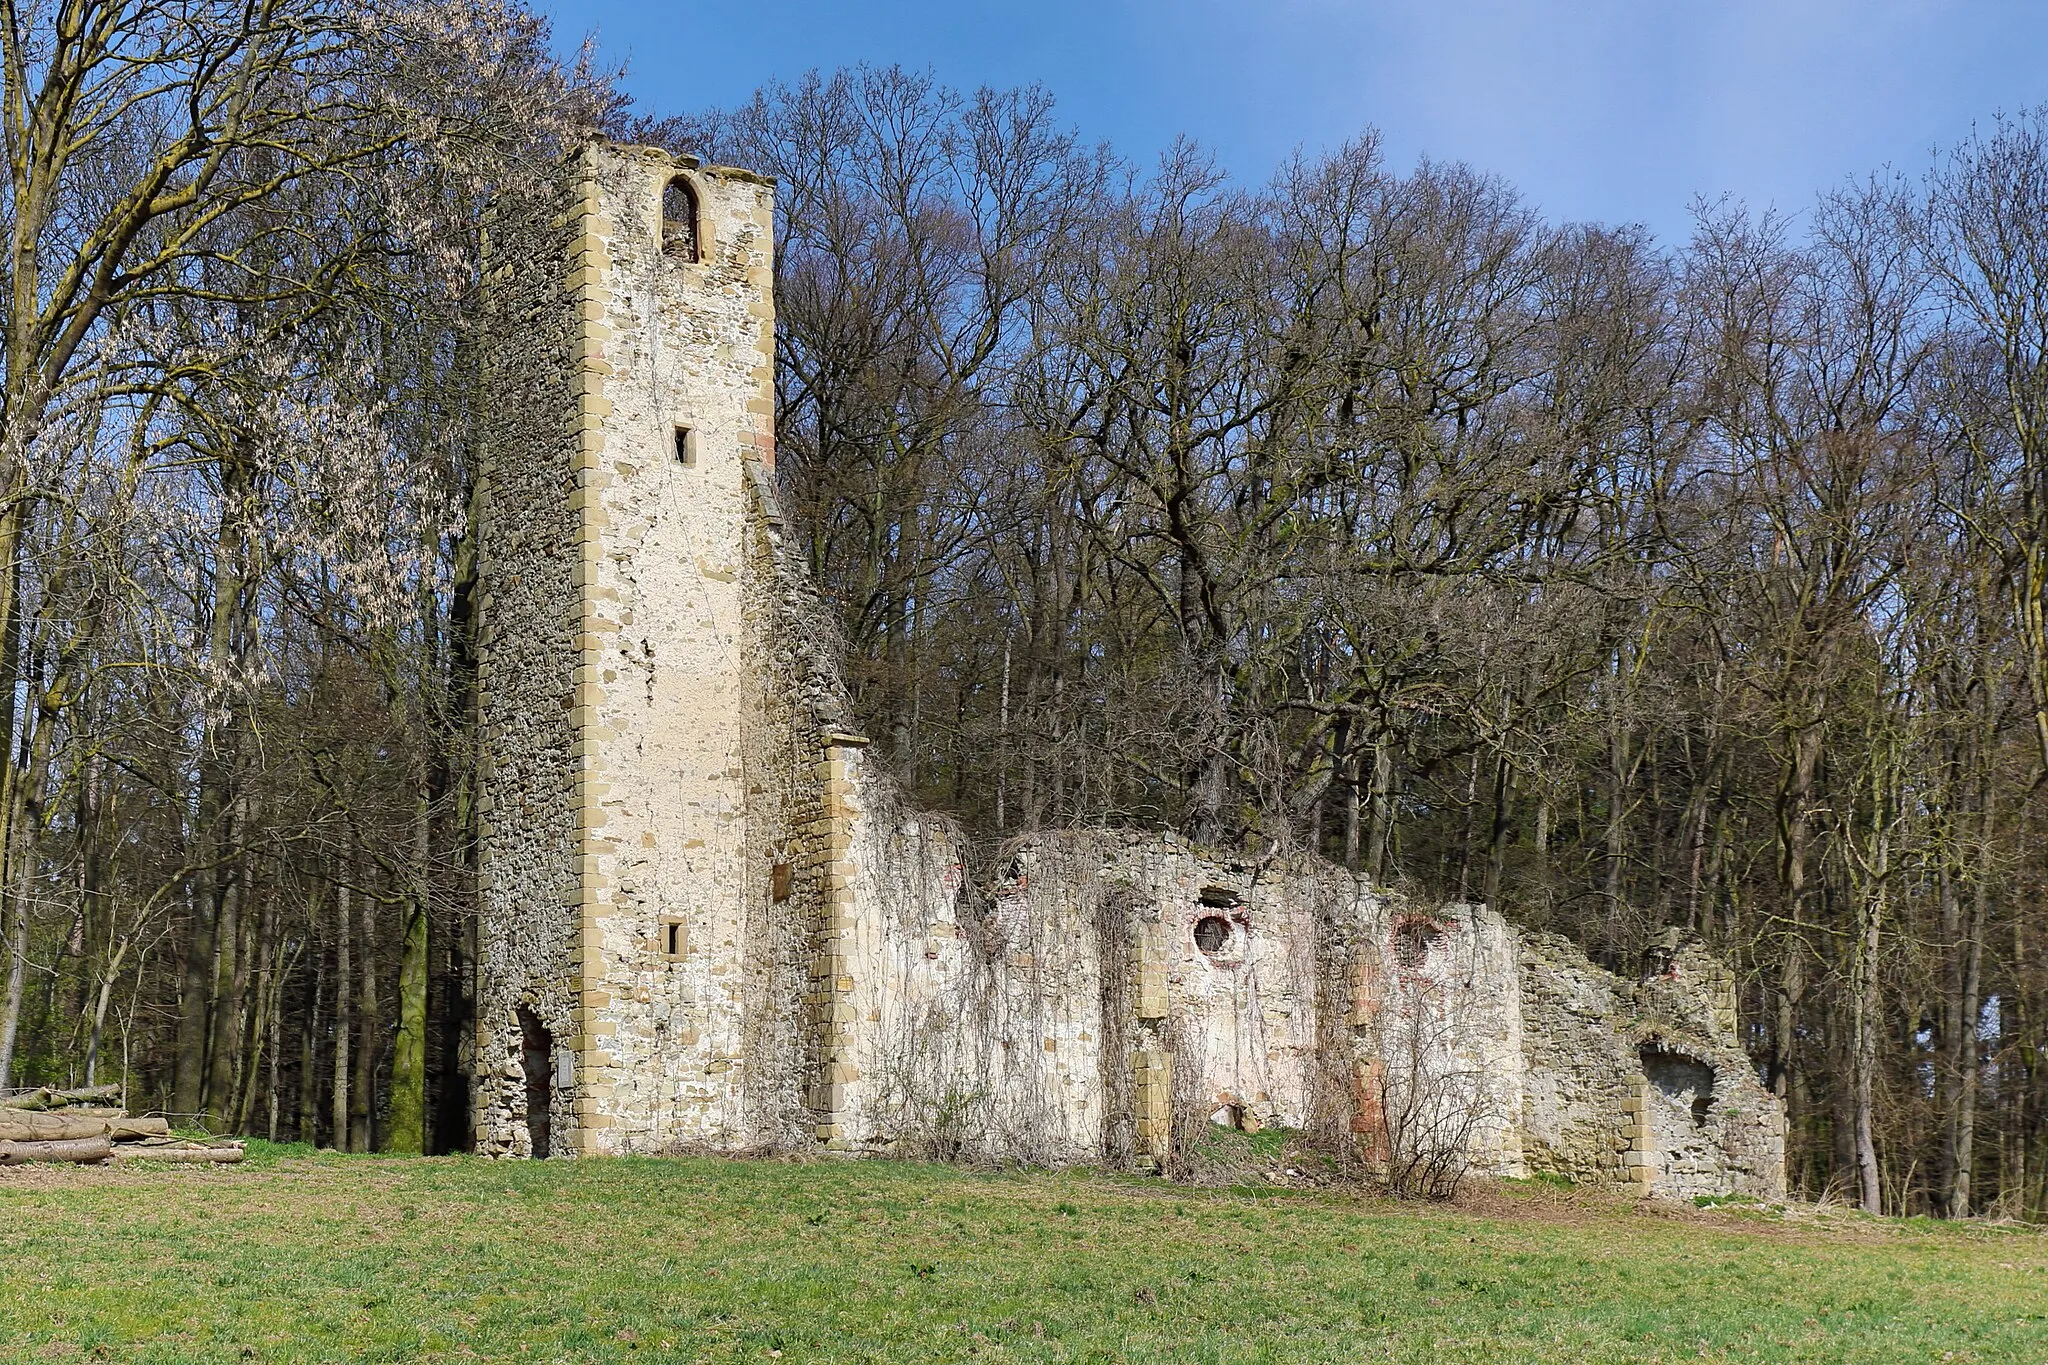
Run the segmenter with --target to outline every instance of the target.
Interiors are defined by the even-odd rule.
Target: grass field
[[[241,1168],[0,1170],[0,1361],[310,1361],[1429,1361],[2048,1361],[2048,1238],[2037,1231],[1670,1208],[1646,1211],[1537,1184],[1481,1192],[1455,1207],[1396,1206],[1333,1193],[1195,1190],[1087,1173],[978,1174],[922,1165],[641,1160],[530,1163],[318,1157],[262,1149]]]

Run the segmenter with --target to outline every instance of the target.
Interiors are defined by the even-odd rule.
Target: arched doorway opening
[[[522,1005],[517,1008],[522,1040],[522,1068],[525,1087],[526,1115],[531,1157],[545,1160],[550,1154],[550,1115],[552,1100],[552,1037],[532,1008]]]

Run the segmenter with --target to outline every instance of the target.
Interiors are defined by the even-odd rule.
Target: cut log
[[[69,1090],[56,1090],[49,1087],[43,1087],[8,1098],[0,1098],[0,1109],[47,1110],[118,1099],[122,1088],[117,1083]]]
[[[168,1133],[168,1121],[160,1117],[101,1117],[80,1115],[67,1111],[43,1112],[0,1109],[0,1140],[25,1141],[60,1141],[102,1136],[118,1138],[164,1135]]]
[[[168,1120],[161,1117],[124,1117],[104,1121],[108,1123],[107,1134],[114,1142],[150,1137],[163,1137],[169,1134]]]
[[[0,1166],[10,1166],[36,1162],[70,1162],[81,1163],[102,1161],[111,1156],[114,1149],[109,1139],[101,1136],[72,1140],[50,1141],[0,1141]]]
[[[112,1147],[111,1154],[115,1161],[132,1161],[141,1160],[188,1164],[241,1162],[245,1156],[245,1150],[238,1146],[170,1145],[134,1143]]]

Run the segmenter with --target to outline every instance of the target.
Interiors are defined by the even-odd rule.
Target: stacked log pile
[[[0,1167],[36,1162],[98,1163],[141,1159],[184,1163],[241,1161],[245,1151],[240,1143],[192,1140],[173,1135],[164,1117],[131,1116],[117,1104],[119,1086],[99,1086],[75,1090],[38,1089],[0,1097]]]

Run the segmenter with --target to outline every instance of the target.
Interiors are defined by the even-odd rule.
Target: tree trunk
[[[168,1132],[168,1121],[161,1117],[111,1117],[108,1112],[80,1113],[75,1109],[41,1112],[0,1109],[0,1139],[16,1141],[62,1141],[104,1136],[116,1138],[163,1136]]]
[[[1793,755],[1779,786],[1776,814],[1780,857],[1780,878],[1787,914],[1783,936],[1774,1044],[1777,1093],[1786,1106],[1788,1126],[1788,1159],[1794,1159],[1798,1119],[1805,1113],[1804,1096],[1798,1077],[1797,1014],[1804,995],[1804,935],[1811,828],[1809,803],[1821,753],[1823,735],[1818,723],[1790,730]]]
[[[1366,856],[1366,874],[1375,883],[1383,883],[1388,872],[1394,836],[1394,811],[1393,794],[1395,771],[1392,736],[1384,726],[1376,731],[1373,744],[1373,772],[1370,809],[1370,828]]]
[[[1505,754],[1495,758],[1492,788],[1492,811],[1488,854],[1482,898],[1489,907],[1498,909],[1504,874],[1506,853],[1511,833],[1510,814],[1511,770]]]
[[[999,834],[1007,829],[1007,789],[1011,760],[1011,734],[1010,713],[1014,631],[1006,631],[1003,648],[998,713],[998,754],[995,777],[995,828]]]
[[[1456,882],[1458,901],[1469,901],[1477,816],[1480,757],[1476,747],[1468,757]]]
[[[1957,865],[1955,795],[1960,782],[1952,753],[1948,763],[1948,818],[1935,824],[1931,837],[1938,925],[1938,945],[1943,974],[1943,994],[1939,1018],[1939,1061],[1936,1071],[1936,1091],[1942,1116],[1942,1183],[1936,1198],[1937,1210],[1951,1217],[1967,1216],[1957,1212],[1959,1182],[1966,1190],[1960,1134],[1962,1074],[1966,1068],[1966,1033],[1962,963],[1963,917]],[[1966,1208],[1969,1196],[1964,1192],[1959,1203]]]
[[[321,1010],[327,959],[316,939],[309,933],[308,948],[313,957],[313,972],[308,986],[307,1001],[300,1041],[297,1142],[318,1146],[319,1130],[318,1101],[318,1055],[317,1042],[321,1027]],[[319,922],[320,898],[318,889],[325,884],[316,881],[308,915],[309,932]]]
[[[7,899],[4,939],[0,939],[0,961],[5,963],[5,1001],[0,1003],[0,1090],[10,1086],[14,1079],[14,1061],[26,988],[29,916],[26,898],[9,895]]]
[[[1602,893],[1606,911],[1606,948],[1610,967],[1624,962],[1628,947],[1626,891],[1627,837],[1632,767],[1627,736],[1617,717],[1610,724],[1607,792],[1608,806],[1603,845],[1604,880]]]
[[[1874,1135],[1874,1095],[1881,1007],[1878,971],[1885,893],[1881,886],[1862,899],[1854,982],[1853,1053],[1853,1141],[1861,1207],[1873,1216],[1884,1213]]]
[[[1861,1207],[1871,1215],[1883,1214],[1881,1176],[1875,1144],[1875,1089],[1882,1016],[1880,953],[1890,893],[1892,828],[1899,779],[1894,770],[1899,760],[1888,736],[1879,738],[1873,747],[1869,797],[1871,828],[1867,853],[1851,854],[1856,912],[1856,937],[1851,965],[1851,1069],[1853,1158]]]
[[[424,768],[417,776],[408,894],[402,905],[403,918],[397,1004],[398,1026],[393,1056],[387,1150],[418,1155],[425,1151],[425,1074],[428,989],[428,898],[427,877],[430,805]]]
[[[114,989],[132,942],[131,936],[124,933],[117,941],[104,968],[104,973],[97,989],[88,1037],[86,1061],[83,1083],[89,1087],[95,1084],[104,1037],[106,1020]]]
[[[246,1133],[251,1131],[259,1091],[265,1088],[258,1080],[268,1072],[267,1080],[274,1085],[279,1011],[280,970],[276,907],[278,897],[273,893],[262,896],[255,943],[256,969],[253,990],[254,1008],[244,1051],[245,1060],[239,1071],[235,1132]],[[276,1097],[273,1089],[270,1094],[271,1132],[274,1141]]]
[[[1954,1090],[1948,1145],[1949,1188],[1945,1211],[1952,1218],[1967,1218],[1972,1211],[1977,1105],[1980,1084],[1979,1041],[1982,1011],[1982,959],[1989,915],[1996,829],[1996,800],[1991,768],[1996,753],[1987,741],[1980,746],[1977,792],[1977,845],[1969,912],[1962,925],[1959,943],[1952,939],[1951,955],[1959,957],[1954,1005],[1954,1035],[1950,1043],[1950,1077]],[[1996,740],[1988,689],[1979,689],[1983,697],[1983,741]]]
[[[336,979],[335,983],[330,1143],[337,1150],[350,1151],[351,1002],[352,968],[351,939],[352,891],[349,880],[352,875],[351,860],[344,862],[342,878],[336,884],[336,912],[334,922],[336,941]]]
[[[202,1106],[205,1075],[206,1046],[210,1034],[209,1009],[214,972],[215,910],[211,876],[197,878],[190,895],[192,917],[183,947],[175,1064],[171,1107],[178,1115],[197,1118]],[[203,830],[200,839],[209,837]]]
[[[0,1166],[11,1166],[35,1162],[59,1162],[88,1163],[106,1160],[114,1151],[111,1143],[105,1136],[69,1140],[43,1141],[16,1141],[0,1140]]]
[[[366,1152],[374,1149],[374,1113],[376,1066],[381,1035],[380,1001],[377,989],[377,899],[364,890],[356,896],[360,917],[360,957],[355,974],[357,993],[354,1076],[351,1081],[349,1110],[351,1151]]]
[[[245,1032],[249,968],[241,916],[243,873],[239,867],[225,868],[219,891],[211,1033],[202,1109],[209,1129],[232,1127],[236,1116],[236,1083]],[[237,838],[234,815],[229,816],[228,840]]]
[[[24,737],[24,759],[17,774],[5,852],[5,881],[8,899],[14,911],[13,940],[9,945],[8,991],[4,1014],[0,1014],[0,1089],[11,1079],[22,1002],[25,994],[29,914],[38,875],[51,758],[58,718],[67,703],[62,694],[68,683],[69,665],[59,664],[58,673],[40,692],[37,705],[29,719],[33,734]],[[32,679],[40,671],[32,665],[29,674]]]
[[[4,898],[4,915],[0,915],[0,965],[4,965],[6,986],[0,1002],[0,1088],[9,1087],[14,1079],[15,1057],[25,993],[30,909],[25,899],[14,895],[7,865],[18,829],[23,796],[21,771],[9,753],[0,765],[0,837],[0,898]],[[0,744],[6,744],[16,730],[18,685],[22,677],[20,591],[26,526],[23,504],[11,502],[0,516],[0,551],[7,554],[8,571],[0,574],[0,589],[5,591],[6,602],[0,605],[0,706]],[[10,428],[8,471],[10,491],[22,481],[17,469],[21,453]]]
[[[1344,780],[1343,863],[1350,872],[1357,873],[1361,868],[1361,844],[1363,796],[1362,753],[1347,725],[1344,741]]]
[[[266,1139],[274,1144],[279,1140],[281,1111],[280,1090],[280,1060],[283,1049],[274,1039],[268,1053],[266,1084],[267,1108]],[[281,976],[274,986],[270,1016],[281,1024],[284,982]]]
[[[474,1014],[474,925],[476,848],[474,766],[467,757],[474,752],[477,730],[476,650],[476,546],[473,532],[466,531],[457,548],[448,620],[449,659],[447,673],[449,730],[436,755],[442,786],[452,799],[441,849],[454,883],[446,902],[453,907],[441,936],[447,963],[438,997],[429,1001],[429,1017],[439,1019],[440,1065],[430,1152],[467,1151],[471,1144],[472,1033]],[[480,508],[468,526],[480,524]],[[472,485],[470,502],[476,506],[476,489]]]

